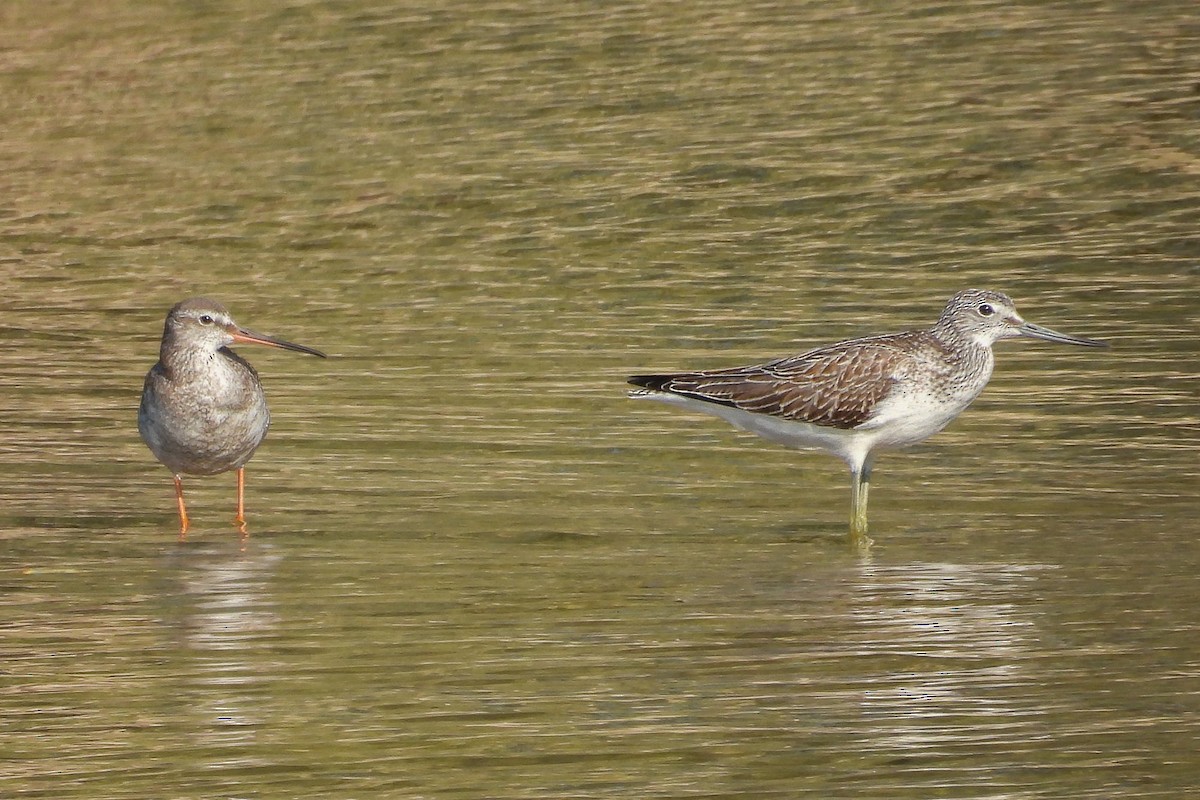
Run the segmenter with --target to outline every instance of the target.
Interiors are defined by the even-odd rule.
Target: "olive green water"
[[[632,3],[37,3],[13,0],[0,9],[0,336],[0,797],[42,798],[1181,798],[1200,791],[1200,626],[1196,623],[1200,241],[1200,29],[1192,2]],[[871,491],[872,555],[860,559],[845,544],[850,484],[844,465],[824,454],[787,452],[707,418],[623,398],[628,372],[744,364],[854,335],[930,324],[953,291],[970,285],[1007,290],[1032,322],[1113,342],[1112,351],[1004,341],[991,387],[946,433],[877,464]],[[247,347],[273,402],[273,432],[247,472],[251,539],[239,549],[231,475],[188,482],[193,534],[179,545],[169,475],[137,440],[135,410],[167,307],[200,292],[224,301],[243,325],[328,351],[330,360]]]

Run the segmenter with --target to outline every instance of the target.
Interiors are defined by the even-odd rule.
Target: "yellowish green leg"
[[[871,467],[869,463],[852,472],[852,511],[850,529],[851,543],[854,548],[860,551],[864,551],[869,548],[872,542],[868,535],[867,507]]]

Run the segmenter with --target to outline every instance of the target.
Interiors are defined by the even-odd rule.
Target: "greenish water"
[[[1200,790],[1200,635],[1195,622],[1198,340],[1200,33],[1190,3],[420,3],[17,3],[0,11],[0,281],[4,353],[0,379],[0,795],[43,798],[248,797],[597,798],[605,797],[1177,798]],[[845,544],[849,476],[826,454],[787,452],[706,418],[623,398],[627,373],[748,363],[854,335],[928,325],[960,287],[1003,289],[1032,322],[1113,342],[1104,352],[1027,342],[998,344],[996,377],[976,406],[923,447],[879,459],[871,490],[872,557],[856,558]],[[328,351],[329,361],[246,347],[272,401],[273,433],[248,469],[249,541],[238,548],[232,475],[188,482],[193,533],[178,545],[170,477],[137,440],[135,408],[169,306],[201,292],[224,302],[243,325]]]

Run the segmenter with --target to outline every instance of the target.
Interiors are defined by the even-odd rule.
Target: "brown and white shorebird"
[[[317,350],[240,328],[221,304],[206,298],[192,298],[178,303],[167,314],[158,361],[146,376],[138,417],[139,434],[152,452],[173,474],[182,540],[190,527],[182,489],[182,475],[212,475],[237,469],[237,509],[235,521],[244,535],[244,468],[266,435],[271,419],[261,383],[252,365],[227,347],[232,344],[259,344],[326,357]]]
[[[992,373],[994,361],[992,346],[998,340],[1021,336],[1090,347],[1104,347],[1106,343],[1067,335],[1024,321],[1007,294],[970,289],[953,296],[932,328],[849,340],[759,365],[693,372],[630,376],[628,382],[641,388],[630,391],[630,398],[658,400],[720,417],[735,426],[791,448],[821,448],[846,461],[852,472],[851,540],[858,546],[867,546],[867,497],[872,463],[877,450],[914,445],[944,428],[982,392]]]

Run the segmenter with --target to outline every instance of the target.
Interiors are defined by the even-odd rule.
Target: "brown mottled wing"
[[[877,405],[894,389],[897,373],[903,369],[909,337],[922,335],[916,332],[854,340],[755,366],[679,374],[633,376],[628,381],[635,385],[790,420],[850,430],[869,421]]]

